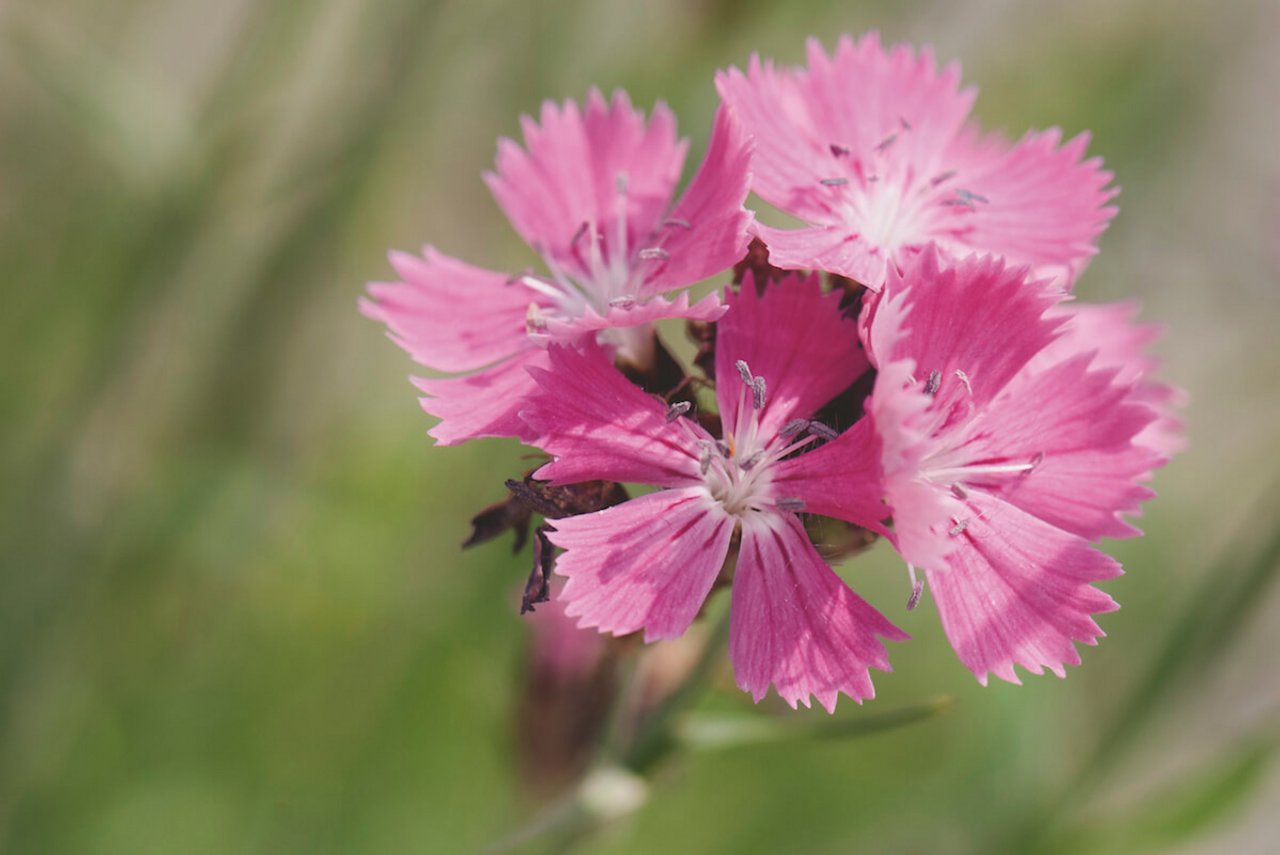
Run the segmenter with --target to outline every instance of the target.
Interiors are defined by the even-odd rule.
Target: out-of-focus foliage
[[[626,87],[641,105],[665,97],[700,150],[715,104],[711,73],[754,52],[799,61],[803,38],[880,27],[888,40],[931,42],[981,88],[978,117],[1014,136],[1035,125],[1094,130],[1093,148],[1119,176],[1121,214],[1077,290],[1088,299],[1142,298],[1145,318],[1166,324],[1167,377],[1189,388],[1192,450],[1159,476],[1143,539],[1114,545],[1130,573],[1107,587],[1125,608],[1101,620],[1109,636],[1064,683],[1049,676],[981,689],[952,656],[929,605],[905,615],[906,579],[883,548],[844,567],[860,591],[912,633],[867,708],[841,705],[838,723],[955,695],[950,715],[853,741],[793,741],[701,753],[665,768],[647,807],[592,846],[599,852],[978,852],[1009,844],[1089,851],[1258,851],[1275,839],[1280,781],[1268,763],[1280,700],[1275,562],[1258,560],[1278,522],[1275,502],[1256,502],[1277,475],[1280,282],[1279,10],[1273,2],[1134,3],[546,2],[11,0],[0,5],[0,849],[18,852],[142,853],[470,851],[515,829],[525,805],[515,781],[511,716],[525,630],[515,612],[528,561],[496,544],[459,552],[471,513],[503,496],[502,481],[527,467],[514,445],[491,442],[434,450],[405,378],[411,366],[353,307],[363,281],[390,275],[382,252],[426,241],[498,269],[521,269],[528,258],[480,183],[495,143],[545,98],[581,97],[590,85]],[[753,712],[724,672],[701,703],[707,716]]]

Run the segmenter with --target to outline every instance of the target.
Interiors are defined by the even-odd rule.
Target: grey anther
[[[923,582],[918,581],[913,584],[912,593],[907,602],[906,607],[906,611],[911,611],[916,608],[921,598],[923,591]]]
[[[850,156],[852,150],[847,146],[834,143],[830,143],[829,148],[832,155],[836,157]]]
[[[940,386],[941,374],[939,370],[935,369],[930,372],[924,391],[927,395],[932,396],[936,395]]]
[[[1036,453],[1030,462],[1031,471],[1038,467],[1045,459],[1045,455],[1042,451]]]
[[[753,384],[753,376],[747,363],[740,359],[735,361],[735,366],[739,373],[744,383],[749,386]]]
[[[575,246],[587,233],[590,227],[590,223],[584,220],[575,232],[571,240],[570,245]]]
[[[665,249],[654,247],[649,248],[643,248],[639,250],[637,254],[640,259],[647,260],[662,260],[667,259],[671,256]]]
[[[930,181],[931,186],[935,187],[953,178],[957,174],[955,170],[948,170],[933,177]]]
[[[747,458],[739,463],[739,467],[744,471],[749,471],[759,464],[766,457],[766,451],[762,449],[757,451]]]
[[[751,384],[753,407],[757,410],[762,410],[765,405],[767,388],[765,378],[757,376],[753,378]]]
[[[668,408],[666,415],[666,420],[668,423],[673,422],[681,416],[689,412],[693,404],[689,401],[679,401],[681,402],[672,403]]]
[[[845,177],[831,177],[827,178],[822,178],[819,183],[825,186],[843,186],[849,184],[849,179]]]
[[[780,431],[780,436],[788,439],[798,435],[808,429],[810,422],[806,419],[792,419],[783,426]]]
[[[686,230],[691,230],[693,225],[687,220],[682,218],[672,217],[664,220],[662,224],[664,226],[672,226],[682,228]]]
[[[806,505],[803,499],[792,497],[786,497],[782,498],[778,498],[775,502],[776,507],[782,511],[798,513],[804,511]]]
[[[628,194],[629,182],[627,173],[623,172],[617,174],[615,181],[616,187],[618,193],[624,195]]]
[[[898,136],[897,132],[893,132],[886,137],[875,147],[877,152],[886,152],[894,143]]]
[[[957,520],[948,532],[949,536],[958,536],[966,530],[970,523],[970,519],[966,519],[962,520]]]
[[[968,499],[968,493],[962,484],[957,482],[952,484],[950,488],[951,493],[957,498],[963,500]]]
[[[732,454],[731,450],[728,445],[722,440],[715,440],[715,447],[722,457],[729,458]]]
[[[839,436],[838,432],[833,428],[819,421],[810,421],[808,425],[808,429],[810,433],[826,440],[834,440]]]
[[[634,308],[637,304],[636,297],[627,295],[614,298],[608,301],[608,305],[613,308],[618,308],[626,310]]]

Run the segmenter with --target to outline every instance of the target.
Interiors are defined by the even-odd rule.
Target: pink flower
[[[1013,147],[997,135],[982,136],[968,118],[976,93],[972,88],[959,89],[960,71],[955,64],[938,71],[929,47],[917,55],[906,44],[884,50],[874,32],[856,42],[845,35],[830,58],[815,39],[808,43],[808,68],[779,69],[753,55],[745,74],[735,68],[718,74],[717,85],[723,99],[756,141],[752,189],[770,203],[810,224],[799,231],[756,226],[776,267],[817,269],[843,274],[878,290],[888,271],[931,241],[951,254],[992,253],[1035,267],[1038,276],[1058,276],[1067,287],[1096,249],[1096,240],[1116,211],[1106,204],[1116,193],[1098,159],[1082,160],[1089,136],[1083,133],[1060,147],[1061,131],[1031,132]]]
[[[557,572],[569,578],[562,595],[568,613],[584,625],[621,635],[643,630],[647,641],[680,636],[697,615],[726,561],[736,529],[741,533],[732,593],[730,654],[739,686],[760,700],[772,685],[792,707],[814,696],[830,711],[841,691],[858,701],[874,696],[869,668],[889,669],[881,637],[900,641],[907,636],[851,591],[815,551],[796,513],[804,511],[835,516],[877,529],[886,513],[880,494],[874,437],[863,420],[835,441],[811,452],[795,454],[831,430],[807,419],[864,371],[867,364],[857,342],[855,322],[841,316],[836,295],[823,295],[816,279],[791,278],[758,296],[749,278],[717,327],[716,392],[724,435],[717,439],[692,420],[631,385],[599,352],[555,347],[550,350],[551,370],[532,370],[542,390],[521,414],[540,438],[537,444],[556,457],[535,475],[561,483],[600,479],[649,484],[664,488],[596,513],[556,520],[551,540],[566,551],[557,559]]]
[[[485,179],[516,230],[543,259],[548,275],[511,275],[475,267],[426,247],[421,258],[393,251],[389,259],[402,281],[371,284],[361,311],[387,325],[391,337],[422,365],[463,376],[415,379],[426,411],[442,420],[430,433],[443,445],[481,436],[528,436],[516,413],[533,385],[526,368],[547,365],[546,344],[595,342],[644,368],[653,357],[652,321],[669,316],[714,320],[724,311],[716,294],[690,305],[687,292],[669,300],[661,295],[726,269],[744,254],[751,215],[741,206],[747,193],[749,152],[741,132],[722,114],[717,117],[705,161],[678,204],[670,206],[688,143],[676,139],[674,116],[660,103],[647,121],[620,91],[609,104],[593,89],[582,113],[574,102],[544,103],[540,123],[523,119],[525,147],[500,139],[496,170]]]
[[[1156,417],[1142,388],[1142,363],[1129,364],[1137,349],[1106,355],[1063,333],[1068,314],[1057,303],[1062,294],[1047,281],[1030,281],[1027,270],[990,257],[967,257],[951,268],[940,267],[937,254],[929,248],[910,262],[900,276],[891,270],[883,292],[869,309],[869,346],[879,373],[869,410],[881,439],[887,499],[892,508],[894,544],[910,566],[924,568],[946,632],[963,663],[985,684],[989,672],[1016,684],[1015,664],[1039,674],[1046,668],[1063,677],[1063,665],[1080,663],[1073,642],[1092,644],[1103,634],[1090,615],[1115,609],[1115,602],[1091,583],[1121,574],[1121,565],[1090,545],[1102,537],[1123,537],[1138,533],[1125,519],[1152,493],[1140,483],[1163,458],[1139,438]]]

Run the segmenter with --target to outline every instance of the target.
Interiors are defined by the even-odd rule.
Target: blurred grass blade
[[[1229,819],[1257,789],[1263,780],[1276,748],[1275,739],[1264,742],[1256,742],[1230,753],[1225,759],[1220,758],[1176,786],[1159,791],[1145,803],[1103,822],[1064,831],[1054,842],[1053,850],[1063,852],[1162,852],[1187,842]]]
[[[952,696],[944,695],[923,703],[909,706],[887,712],[864,715],[849,719],[813,721],[809,719],[792,721],[753,715],[724,715],[702,714],[691,716],[677,728],[677,739],[690,750],[714,750],[764,744],[814,740],[849,739],[871,735],[924,721],[949,711],[956,703]]]

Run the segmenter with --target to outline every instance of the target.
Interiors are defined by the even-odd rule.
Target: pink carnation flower
[[[1116,211],[1106,203],[1116,194],[1098,158],[1082,160],[1089,138],[1085,133],[1060,146],[1061,131],[1030,132],[1012,147],[1000,135],[984,135],[967,119],[977,92],[960,88],[960,69],[953,64],[938,72],[929,47],[917,54],[906,44],[884,50],[874,32],[855,42],[845,35],[830,58],[815,39],[808,43],[808,68],[780,69],[754,55],[745,74],[734,68],[717,75],[720,95],[756,141],[752,189],[771,204],[810,224],[798,231],[755,226],[777,267],[830,270],[878,290],[890,269],[931,241],[957,257],[973,251],[1003,255],[1012,262],[1034,265],[1037,275],[1060,277],[1066,287],[1096,250],[1096,240]]]
[[[442,420],[430,433],[443,445],[481,436],[528,436],[516,413],[532,386],[527,367],[547,365],[546,344],[595,342],[644,368],[653,358],[652,321],[670,316],[714,321],[724,310],[715,294],[690,306],[687,292],[669,300],[661,295],[724,270],[744,255],[751,215],[741,206],[747,193],[749,153],[742,133],[721,113],[717,117],[705,161],[678,204],[670,206],[688,143],[677,139],[673,114],[660,102],[648,122],[620,91],[609,104],[593,89],[583,112],[571,101],[544,104],[540,123],[523,118],[525,147],[500,139],[496,170],[485,179],[514,227],[545,263],[547,275],[511,275],[475,267],[426,247],[421,258],[393,251],[389,259],[402,281],[371,284],[361,311],[387,325],[390,336],[420,364],[461,377],[415,379],[426,411]]]
[[[1157,417],[1142,387],[1142,371],[1126,363],[1136,350],[1107,354],[1086,338],[1063,333],[1069,316],[1057,303],[1062,294],[1047,281],[1030,281],[1026,267],[1013,268],[996,258],[970,256],[948,270],[928,248],[899,275],[891,270],[882,295],[869,307],[869,346],[879,373],[869,410],[881,439],[887,499],[892,508],[894,545],[912,568],[924,568],[946,633],[961,660],[985,684],[989,673],[1016,684],[1015,664],[1039,674],[1046,668],[1063,677],[1064,665],[1080,663],[1073,642],[1092,644],[1103,634],[1090,615],[1115,609],[1114,600],[1091,584],[1121,574],[1121,565],[1092,546],[1097,539],[1138,533],[1126,520],[1152,492],[1140,483],[1164,459],[1140,438]]]
[[[838,517],[880,530],[884,515],[873,436],[863,420],[835,441],[813,451],[794,454],[832,431],[808,419],[867,368],[857,341],[855,322],[840,315],[838,295],[823,295],[816,279],[791,278],[759,295],[749,278],[718,325],[716,349],[717,398],[724,435],[719,439],[627,381],[599,352],[555,347],[550,350],[551,370],[532,370],[542,390],[521,414],[555,459],[535,474],[559,483],[601,479],[648,484],[664,488],[596,513],[556,520],[551,540],[566,551],[557,559],[557,572],[569,578],[561,596],[568,614],[584,625],[620,635],[643,630],[646,641],[680,636],[697,615],[728,557],[735,530],[741,533],[732,593],[730,654],[739,686],[760,701],[771,684],[788,704],[809,703],[811,695],[831,711],[840,691],[858,701],[875,696],[868,669],[888,669],[887,654],[878,636],[899,641],[907,636],[850,590],[816,552],[796,514],[803,511]]]

